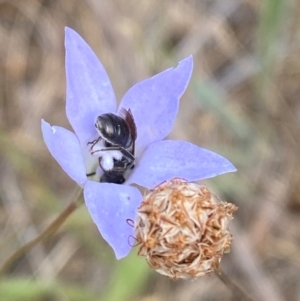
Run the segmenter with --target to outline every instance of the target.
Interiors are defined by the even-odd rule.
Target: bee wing
[[[121,108],[120,110],[120,114],[124,119],[128,125],[132,136],[134,141],[136,140],[137,136],[137,130],[136,126],[132,113],[130,109]]]
[[[120,110],[120,114],[124,119],[128,125],[133,139],[133,145],[132,152],[134,155],[135,147],[135,141],[137,137],[137,130],[136,126],[132,113],[130,109],[121,108]]]

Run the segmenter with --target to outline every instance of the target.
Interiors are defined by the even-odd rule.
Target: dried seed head
[[[195,277],[207,275],[218,269],[223,253],[229,252],[232,237],[227,228],[228,223],[232,218],[232,214],[238,209],[235,205],[221,201],[205,187],[179,179],[175,179],[163,183],[152,190],[146,195],[138,210],[135,226],[135,231],[137,243],[140,248],[138,254],[145,257],[151,267],[160,273],[168,276],[174,279]]]

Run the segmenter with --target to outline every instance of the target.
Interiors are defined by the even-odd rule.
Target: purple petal
[[[185,179],[188,181],[195,181],[213,177],[224,173],[236,171],[236,168],[225,158],[211,151],[199,147],[186,141],[165,140],[153,144],[147,148],[134,170],[134,171],[126,183],[134,183],[148,188],[152,188],[164,181],[169,180],[176,177]]]
[[[137,188],[125,185],[121,185],[88,181],[84,188],[84,196],[87,207],[103,238],[107,241],[114,251],[117,259],[120,259],[128,255],[132,247],[130,244],[130,236],[134,236],[134,231],[133,226],[128,223],[128,219],[135,221],[136,211],[142,200],[142,196]]]
[[[51,154],[56,160],[65,172],[75,181],[80,185],[83,185],[87,180],[85,167],[82,156],[81,151],[80,145],[78,139],[75,134],[64,128],[55,126],[50,127],[50,124],[42,120],[42,131],[44,140]]]
[[[66,107],[67,116],[73,128],[81,143],[87,143],[96,133],[94,124],[96,117],[104,113],[116,111],[116,102],[114,92],[107,74],[103,66],[87,43],[74,31],[70,28],[66,28],[65,33],[66,63],[67,96]]]
[[[191,56],[179,62],[178,68],[170,68],[150,78],[136,84],[126,93],[121,102],[119,111],[122,108],[131,109],[137,128],[136,152],[139,156],[146,148],[146,147],[154,142],[164,139],[172,129],[174,121],[178,111],[179,101],[187,86],[191,76],[193,65],[193,59]]]

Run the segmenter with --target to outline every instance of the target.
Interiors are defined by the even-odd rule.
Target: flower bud
[[[232,236],[227,228],[228,224],[237,208],[234,204],[221,201],[204,186],[193,183],[189,183],[181,179],[173,179],[157,186],[146,195],[138,210],[135,225],[135,232],[137,244],[139,248],[138,254],[145,257],[150,266],[158,272],[173,279],[197,277],[210,274],[215,270],[219,269],[220,262],[223,254],[229,252],[232,239]]]

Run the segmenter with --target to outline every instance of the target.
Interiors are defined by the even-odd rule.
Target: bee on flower
[[[67,174],[79,185],[83,188],[85,203],[102,236],[114,250],[117,259],[127,256],[131,249],[128,238],[134,235],[134,228],[127,223],[128,219],[135,220],[138,209],[143,199],[140,190],[131,184],[135,184],[150,189],[162,182],[177,177],[185,179],[190,182],[205,179],[236,170],[234,166],[224,157],[185,141],[171,140],[164,140],[171,130],[179,107],[179,100],[185,91],[191,77],[194,59],[190,56],[180,61],[176,68],[170,68],[131,87],[123,97],[118,108],[113,88],[103,66],[87,43],[72,29],[66,27],[65,36],[66,60],[66,114],[74,132],[58,126],[52,126],[42,119],[42,131],[44,140],[51,154]]]

